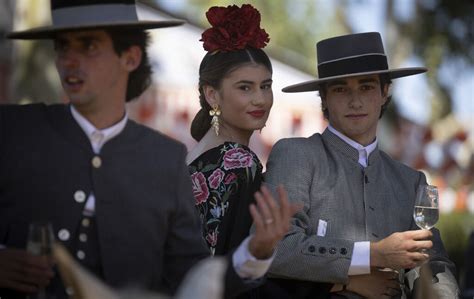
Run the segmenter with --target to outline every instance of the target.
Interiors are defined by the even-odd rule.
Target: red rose
[[[260,48],[264,48],[269,40],[268,34],[264,30],[260,28],[260,13],[252,5],[246,4],[240,8],[235,5],[224,7],[211,7],[206,14],[209,22],[213,27],[203,32],[201,41],[204,42],[203,46],[205,50],[212,52],[216,50],[229,51],[243,49],[247,47]]]
[[[206,182],[205,176],[200,172],[196,172],[191,175],[193,194],[195,198],[195,204],[198,205],[206,201],[209,195],[209,191]]]
[[[244,149],[240,148],[235,148],[228,151],[224,154],[223,160],[224,167],[226,170],[238,168],[244,168],[252,166],[253,161],[253,157],[251,153],[248,151]]]
[[[209,185],[212,189],[216,189],[219,185],[223,179],[225,174],[222,170],[218,168],[219,169],[215,169],[213,173],[210,175],[208,179]]]

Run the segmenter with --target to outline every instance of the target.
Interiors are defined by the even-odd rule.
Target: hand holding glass
[[[49,222],[36,222],[30,224],[29,229],[27,243],[27,251],[33,255],[42,256],[50,256],[51,254],[54,241],[54,236],[52,226]],[[40,288],[36,294],[28,297],[30,298],[41,299],[54,298],[45,288]]]
[[[34,255],[50,255],[54,241],[54,237],[52,227],[50,223],[46,222],[36,222],[30,224],[29,229],[27,243],[27,251]]]
[[[415,201],[414,214],[413,214],[416,225],[422,229],[431,229],[437,222],[439,217],[438,206],[439,208],[438,199],[438,190],[436,186],[428,185],[420,185],[417,190],[416,198]]]

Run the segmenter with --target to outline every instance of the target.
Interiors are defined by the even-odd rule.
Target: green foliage
[[[459,213],[458,211],[454,213],[446,214],[441,214],[438,224],[436,226],[440,231],[443,242],[450,258],[456,265],[458,274],[464,272],[465,258],[465,253],[467,246],[469,236],[472,230],[474,230],[474,215],[468,212]]]
[[[329,2],[320,1],[286,0],[237,0],[233,1],[223,0],[219,1],[213,0],[188,0],[189,5],[186,8],[187,17],[198,23],[205,28],[209,26],[205,14],[208,8],[212,6],[219,6],[251,4],[259,10],[262,16],[262,27],[266,30],[270,37],[270,42],[268,46],[265,50],[274,57],[284,62],[308,73],[316,75],[316,42],[326,37],[344,34],[350,32],[340,8],[333,9]]]

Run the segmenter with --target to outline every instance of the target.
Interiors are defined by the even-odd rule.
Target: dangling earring
[[[209,114],[212,118],[211,121],[211,125],[214,129],[216,136],[219,136],[219,121],[218,117],[220,116],[221,112],[218,106],[219,105],[215,105],[209,112]]]

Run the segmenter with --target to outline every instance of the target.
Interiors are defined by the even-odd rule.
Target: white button
[[[77,190],[74,194],[74,198],[76,202],[81,203],[85,201],[86,197],[86,196],[85,192],[81,190]]]
[[[100,168],[102,163],[101,158],[99,156],[95,156],[92,160],[92,164],[94,168]]]
[[[81,223],[82,223],[82,226],[87,227],[90,225],[90,220],[86,218],[84,219],[83,219]]]
[[[74,295],[74,291],[72,287],[66,287],[65,292],[66,290],[66,293],[70,296]]]
[[[104,136],[101,132],[97,131],[94,131],[92,134],[91,138],[94,143],[98,144],[103,140]]]
[[[58,238],[63,241],[65,241],[69,240],[70,236],[70,234],[68,230],[66,229],[60,229],[58,232]]]
[[[76,254],[77,257],[81,260],[83,260],[85,257],[85,252],[81,250],[78,250]]]
[[[83,233],[82,232],[79,236],[79,240],[82,242],[87,242],[87,235]]]

